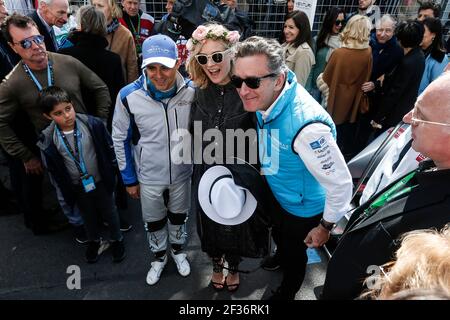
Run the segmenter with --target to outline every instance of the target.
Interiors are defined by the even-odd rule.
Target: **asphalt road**
[[[270,295],[272,290],[276,289],[281,280],[281,271],[270,272],[259,268],[260,259],[244,259],[241,265],[242,270],[255,270],[248,274],[241,274],[241,284],[239,290],[232,294],[226,291],[217,292],[208,286],[212,269],[211,263],[206,254],[201,251],[199,240],[196,233],[194,217],[189,218],[188,227],[190,236],[186,251],[191,264],[191,273],[186,279],[179,275],[171,258],[162,274],[160,281],[154,286],[147,285],[145,280],[152,258],[147,243],[138,203],[133,201],[126,213],[127,219],[133,223],[133,229],[125,235],[127,258],[119,264],[113,263],[110,251],[104,251],[96,264],[87,264],[84,260],[85,245],[77,244],[74,240],[72,230],[68,229],[51,235],[34,236],[31,231],[25,228],[22,215],[0,216],[0,299],[61,299],[92,300],[115,299],[148,300],[260,300]],[[302,287],[296,296],[297,300],[315,300],[314,288],[323,284],[326,265],[323,252],[317,251],[322,260],[308,265],[306,278]],[[80,289],[69,289],[67,283],[74,285],[73,277],[75,273],[69,269],[74,267],[80,270]]]

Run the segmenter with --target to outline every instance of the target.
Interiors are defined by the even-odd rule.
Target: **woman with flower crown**
[[[194,162],[192,181],[192,212],[197,213],[197,227],[203,251],[212,258],[213,270],[210,285],[216,290],[221,290],[225,287],[231,292],[236,291],[240,283],[238,267],[242,257],[261,258],[267,253],[268,241],[268,230],[264,212],[267,207],[270,192],[264,180],[250,158],[253,151],[256,160],[257,144],[253,139],[246,139],[244,157],[237,153],[243,142],[232,136],[233,142],[227,135],[227,131],[240,129],[244,131],[255,128],[254,114],[245,111],[236,89],[231,82],[232,58],[232,47],[240,38],[238,31],[230,31],[220,24],[213,23],[199,26],[193,33],[187,44],[189,55],[187,66],[188,73],[197,87],[191,111],[191,129],[195,146],[197,141],[201,141],[201,148],[194,147],[194,159],[202,159]],[[204,172],[215,165],[222,165],[231,171],[233,178],[238,185],[249,190],[257,201],[257,207],[250,219],[237,225],[226,225],[215,222],[206,215],[198,201],[198,187]],[[212,128],[223,138],[212,141],[206,137]],[[227,144],[233,145],[234,154],[230,155],[230,150],[226,149]],[[225,261],[228,265],[228,272],[225,278],[223,271]],[[207,154],[211,155],[209,160]]]

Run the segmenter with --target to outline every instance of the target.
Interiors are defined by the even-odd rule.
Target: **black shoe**
[[[93,263],[97,262],[99,258],[98,251],[100,247],[100,241],[89,241],[85,256],[88,263]]]
[[[123,232],[127,232],[131,230],[133,226],[127,222],[120,218],[120,231]]]
[[[117,263],[122,261],[125,257],[125,248],[123,239],[120,241],[114,241],[110,242],[111,244],[112,251],[113,261]]]
[[[125,221],[121,219],[120,220],[120,231],[123,232],[127,232],[131,230],[133,226]],[[104,221],[103,224],[106,228],[107,227],[109,226],[108,222]]]
[[[79,225],[81,226],[74,226],[74,229],[75,241],[81,244],[86,244],[88,241],[84,227],[84,225]]]
[[[274,271],[280,268],[281,267],[280,262],[280,257],[278,253],[276,253],[272,256],[269,256],[265,259],[262,261],[261,266],[264,270],[270,271]]]

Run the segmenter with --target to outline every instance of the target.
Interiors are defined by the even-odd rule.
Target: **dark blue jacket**
[[[102,121],[98,118],[89,115],[77,114],[76,120],[84,123],[89,128],[93,141],[98,163],[98,167],[102,182],[109,193],[113,192],[115,187],[117,170],[117,164],[113,144],[111,137]],[[56,125],[53,121],[48,128],[42,131],[39,140],[37,144],[40,149],[48,170],[52,175],[62,193],[67,204],[71,206],[75,204],[75,187],[72,182],[62,156],[58,151],[53,141],[53,136]]]
[[[372,49],[373,65],[371,77],[371,81],[375,82],[382,75],[391,73],[393,69],[397,66],[403,57],[403,49],[399,45],[395,36],[394,36],[384,44],[379,43],[376,38],[376,33],[371,33],[370,45]]]
[[[37,11],[34,11],[34,12],[28,15],[36,24],[38,28],[39,33],[43,36],[44,36],[44,40],[46,48],[46,50],[52,52],[56,52],[57,50],[54,43],[51,35],[44,24],[41,20],[37,13]]]

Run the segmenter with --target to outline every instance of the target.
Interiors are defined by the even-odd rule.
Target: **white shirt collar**
[[[260,112],[262,116],[263,121],[264,120],[268,117],[281,96],[283,96],[285,92],[290,86],[287,82],[286,80],[285,83],[285,84],[282,90],[275,101],[273,102],[269,108],[264,111],[265,110],[261,110],[257,111]],[[286,76],[287,78],[287,73]]]
[[[40,11],[38,10],[36,11],[38,16],[49,32],[52,30],[52,27],[50,26],[49,25],[45,20],[40,14]]]

